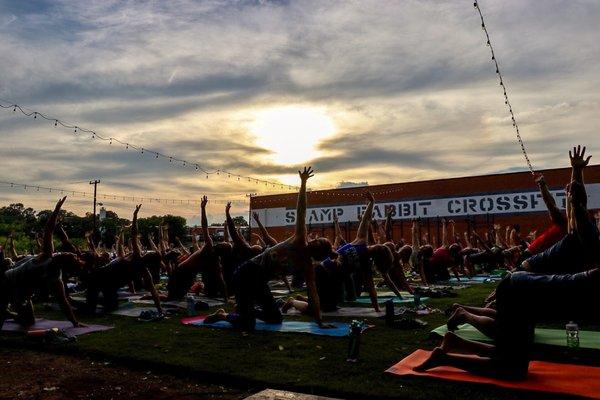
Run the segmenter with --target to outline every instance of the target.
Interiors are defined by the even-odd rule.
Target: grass
[[[384,374],[385,370],[418,348],[432,349],[438,342],[429,338],[429,331],[447,321],[444,313],[422,317],[429,325],[423,329],[401,330],[387,328],[382,320],[368,320],[376,326],[362,335],[360,362],[354,364],[346,362],[348,339],[296,334],[261,332],[246,334],[234,331],[182,326],[177,317],[156,323],[139,322],[133,318],[111,316],[100,318],[84,319],[84,322],[115,325],[112,331],[81,336],[77,343],[60,349],[69,353],[102,358],[137,368],[169,373],[179,376],[192,376],[206,381],[260,389],[270,387],[347,398],[447,399],[451,398],[488,399],[539,399],[564,397],[525,392],[517,392],[488,386],[458,383],[412,377],[395,377]],[[480,284],[458,291],[459,298],[431,299],[428,304],[443,311],[455,301],[478,306],[494,287],[490,284]],[[3,335],[0,341],[0,345],[23,346],[25,342],[21,339]],[[40,313],[47,317],[59,317],[54,313]]]

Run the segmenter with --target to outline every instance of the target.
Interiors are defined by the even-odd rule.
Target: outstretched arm
[[[373,194],[367,191],[365,195],[368,201],[368,204],[365,211],[362,216],[359,226],[356,239],[357,240],[368,242],[368,235],[369,231],[370,223],[372,216],[374,204],[374,199]]]
[[[446,232],[447,227],[445,218],[442,218],[442,244],[440,244],[444,247],[448,247],[447,230]],[[435,240],[434,243],[435,245]]]
[[[78,249],[73,245],[69,239],[67,234],[62,225],[58,225],[56,231],[61,241],[62,246],[65,252],[79,253]]]
[[[307,206],[307,180],[314,176],[314,172],[311,167],[305,167],[303,171],[298,171],[301,182],[301,186],[298,195],[296,215],[295,240],[300,240],[304,242],[307,240],[306,218]]]
[[[208,202],[207,196],[203,196],[201,203],[201,220],[202,230],[204,238],[205,247],[209,248],[209,249],[213,247],[213,241],[209,233],[207,217],[206,210],[206,206]]]
[[[232,240],[235,245],[245,247],[249,249],[250,247],[249,243],[245,239],[242,235],[240,235],[235,226],[235,224],[230,214],[231,203],[228,202],[225,209],[226,215],[227,229]]]
[[[154,251],[158,253],[160,252],[155,243],[154,244],[153,236],[150,232],[147,237],[148,242],[150,247],[152,251]]]
[[[58,215],[62,206],[66,200],[67,197],[65,196],[57,202],[54,210],[48,220],[45,227],[43,239],[43,245],[42,252],[39,258],[44,259],[52,257],[54,252],[53,237],[53,232],[54,232]]]
[[[75,327],[84,326],[78,322],[73,312],[71,305],[69,304],[62,279],[60,279],[55,282],[53,286],[54,292],[55,297],[58,302],[61,309],[67,318],[73,325]]]
[[[555,223],[558,223],[565,220],[560,210],[556,204],[556,202],[554,198],[550,192],[547,184],[542,174],[536,174],[535,181],[538,186],[543,200],[549,212],[551,221]]]
[[[176,241],[180,250],[181,250],[183,254],[190,255],[190,253],[188,249],[182,244],[180,238],[178,237],[176,237]]]
[[[253,218],[257,224],[258,227],[262,237],[264,243],[265,243],[269,246],[273,246],[278,243],[276,239],[275,239],[271,236],[270,235],[267,230],[263,225],[260,220],[258,213],[254,212],[253,214]]]
[[[138,214],[142,204],[137,205],[133,214],[132,224],[131,229],[131,243],[133,255],[136,259],[137,258],[141,257],[141,249],[139,245],[138,234],[138,223],[137,225]]]
[[[385,232],[386,241],[391,242],[393,242],[393,224],[392,213],[393,209],[391,206],[386,213]]]

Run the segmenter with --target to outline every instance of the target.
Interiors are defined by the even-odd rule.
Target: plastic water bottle
[[[392,326],[394,322],[395,316],[395,310],[394,303],[393,299],[390,299],[385,302],[385,321],[387,326]]]
[[[414,302],[415,307],[418,308],[421,304],[421,296],[419,291],[415,291],[413,296]]]
[[[347,362],[351,362],[356,363],[358,360],[361,334],[363,329],[364,323],[357,320],[353,320],[350,326],[350,339],[349,343],[348,352]]]
[[[187,303],[187,307],[188,315],[191,316],[195,316],[196,314],[196,310],[195,306],[196,306],[194,297],[190,294],[188,294],[186,298]]]
[[[579,328],[577,324],[572,321],[570,321],[566,326],[567,343],[567,347],[572,349],[576,349],[579,348],[580,343],[579,338]]]

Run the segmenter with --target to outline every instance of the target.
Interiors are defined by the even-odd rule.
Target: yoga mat
[[[386,315],[384,312],[377,312],[372,309],[374,308],[366,307],[343,307],[336,310],[337,311],[323,312],[322,311],[322,315],[328,317],[352,317],[375,318]],[[302,314],[293,308],[283,315],[300,315]]]
[[[482,275],[477,275],[470,278],[466,277],[460,277],[460,281],[455,277],[450,278],[447,282],[450,284],[456,284],[454,283],[463,284],[467,283],[469,284],[488,283],[499,282],[502,278],[498,276]]]
[[[281,324],[267,324],[260,320],[256,320],[256,324],[255,331],[262,331],[298,333],[303,333],[315,335],[338,337],[344,337],[349,335],[349,324],[336,322],[327,322],[336,326],[336,328],[328,329],[321,329],[315,322],[293,321],[285,321]],[[212,324],[204,324],[204,320],[207,316],[199,316],[182,319],[182,324],[200,327],[227,329],[233,328],[229,322],[222,321]],[[368,325],[364,330],[371,328]]]
[[[194,297],[195,301],[204,303],[208,305],[208,307],[213,307],[220,306],[224,305],[224,301],[206,297]],[[187,309],[187,301],[161,301],[161,305],[168,307],[173,307],[183,309]],[[154,300],[132,300],[132,304],[143,305],[154,305]]]
[[[596,367],[535,361],[530,362],[528,378],[522,381],[508,381],[475,375],[452,367],[438,367],[423,373],[415,372],[413,368],[424,361],[429,355],[430,351],[418,350],[388,369],[386,373],[398,376],[420,376],[455,381],[485,384],[512,389],[528,390],[538,392],[559,393],[583,396],[600,400],[600,367]]]
[[[414,297],[399,299],[401,298],[389,296],[391,297],[378,296],[378,303],[381,304],[385,303],[388,299],[393,299],[394,304],[414,304]],[[362,304],[371,304],[371,299],[367,296],[361,296],[356,299],[353,303]],[[420,302],[426,302],[430,298],[426,297],[422,297]]]
[[[14,332],[25,333],[31,330],[43,330],[55,328],[63,329],[68,334],[72,336],[76,336],[113,329],[111,326],[97,325],[88,325],[85,327],[80,327],[74,328],[70,321],[58,321],[42,319],[36,319],[36,323],[28,328],[16,323],[12,320],[6,320],[2,328],[2,332]]]
[[[396,297],[396,295],[394,292],[390,291],[378,291],[377,293],[378,297]],[[401,294],[403,298],[411,298],[411,300],[414,296],[408,292],[402,291],[400,291],[400,295]],[[366,296],[362,296],[360,297],[364,297]]]
[[[566,347],[566,334],[565,330],[536,328],[535,333],[535,343],[538,344],[555,346]],[[465,339],[486,342],[492,342],[493,340],[484,335],[474,327],[468,324],[459,325],[459,330],[454,331],[457,335]],[[600,350],[600,332],[592,331],[579,331],[580,343],[580,348]],[[448,330],[445,324],[431,331],[431,333],[442,337]]]
[[[156,311],[156,307],[129,307],[125,308],[119,309],[113,312],[110,314],[115,315],[131,317],[135,317],[135,318],[139,317],[141,312],[146,311]]]

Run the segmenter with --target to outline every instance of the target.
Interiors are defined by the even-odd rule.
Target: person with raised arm
[[[96,309],[99,293],[103,294],[102,304],[104,308],[103,312],[109,312],[118,308],[118,293],[119,289],[136,281],[142,281],[152,297],[159,315],[163,315],[163,311],[160,301],[159,295],[153,283],[152,275],[143,259],[140,244],[138,239],[138,214],[142,205],[138,204],[134,210],[130,233],[131,241],[131,253],[126,255],[122,249],[122,245],[119,246],[119,256],[107,264],[95,270],[90,276],[88,288],[86,296],[86,305],[89,312],[94,313]]]
[[[63,196],[57,203],[45,226],[42,242],[41,252],[37,255],[23,259],[12,268],[0,274],[0,329],[6,318],[7,305],[10,303],[16,313],[15,322],[25,326],[32,326],[35,322],[35,316],[32,301],[33,292],[40,287],[48,287],[50,293],[54,295],[67,319],[76,327],[83,325],[78,322],[68,301],[62,276],[63,269],[74,270],[81,269],[83,265],[75,253],[54,253],[53,235],[56,225],[57,218],[62,206],[67,199]]]
[[[202,280],[204,284],[204,291],[207,296],[216,297],[220,294],[227,303],[228,299],[228,290],[224,280],[222,270],[212,237],[210,236],[206,211],[208,200],[207,196],[203,196],[201,202],[201,223],[204,245],[176,266],[169,277],[168,286],[168,300],[182,300],[186,295],[194,283],[198,274],[202,273]]]
[[[295,232],[291,237],[266,249],[259,255],[239,266],[234,273],[234,287],[236,298],[236,312],[228,314],[222,309],[206,318],[205,323],[209,324],[224,320],[230,322],[235,328],[245,330],[254,330],[257,318],[269,324],[280,324],[282,320],[282,315],[274,299],[268,284],[269,280],[282,275],[288,263],[296,270],[302,270],[307,284],[308,297],[312,310],[312,315],[319,326],[326,328],[331,327],[323,323],[320,304],[320,300],[315,279],[315,270],[313,266],[313,260],[321,261],[332,253],[331,243],[326,238],[319,238],[311,241],[307,240],[306,218],[307,200],[306,188],[307,182],[313,175],[313,169],[309,167],[302,171],[298,171],[301,182],[298,198],[296,214]]]
[[[335,250],[347,243],[341,232],[341,230],[339,224],[339,219],[336,212],[334,211],[333,217],[334,231],[335,239],[334,237],[334,242],[333,246]]]
[[[521,264],[521,268],[529,272],[548,273],[567,273],[584,271],[597,264],[599,256],[600,238],[595,222],[590,218],[587,207],[587,195],[583,180],[583,172],[589,163],[591,156],[585,158],[586,147],[574,147],[573,152],[569,151],[569,156],[572,168],[572,181],[567,185],[566,190],[567,199],[566,206],[567,232],[564,237],[547,249],[527,259]]]

